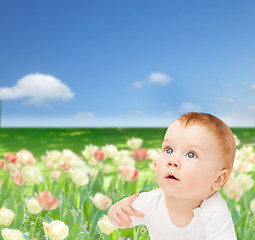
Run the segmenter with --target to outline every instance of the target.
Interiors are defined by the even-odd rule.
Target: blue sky
[[[2,127],[29,126],[74,127],[151,126],[166,127],[184,112],[193,111],[201,111],[211,113],[221,118],[231,126],[254,126],[255,120],[255,2],[250,0],[246,1],[227,0],[203,1],[178,0],[158,1],[143,0],[71,1],[62,0],[51,1],[8,0],[0,2],[0,99],[2,99]]]

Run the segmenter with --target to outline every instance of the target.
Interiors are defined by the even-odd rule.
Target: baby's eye
[[[167,148],[166,153],[170,154],[174,152],[173,151],[171,148]]]
[[[191,152],[190,152],[186,155],[190,158],[194,158],[197,157],[195,153]]]

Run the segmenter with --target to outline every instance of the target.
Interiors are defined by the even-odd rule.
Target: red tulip
[[[100,161],[104,161],[106,158],[105,154],[100,150],[96,150],[94,153],[94,157],[98,160]]]
[[[137,161],[143,161],[147,158],[148,154],[147,156],[147,150],[143,148],[137,148],[137,149],[133,151],[132,157]]]

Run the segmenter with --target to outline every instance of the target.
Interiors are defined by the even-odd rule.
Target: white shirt
[[[165,201],[165,190],[158,188],[148,192],[142,192],[135,200],[131,206],[135,209],[145,214],[146,215],[142,218],[131,216],[130,218],[134,226],[142,224],[147,226],[151,240],[224,240],[237,240],[231,214],[225,201],[220,194],[217,192],[207,199],[203,200],[202,204],[197,208],[193,210],[194,216],[188,225],[182,228],[176,226],[170,219]]]

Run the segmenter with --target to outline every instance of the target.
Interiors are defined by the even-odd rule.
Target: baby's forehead
[[[169,125],[165,134],[165,137],[173,135],[179,132],[178,130],[179,130],[183,133],[187,131],[188,133],[191,127],[193,130],[191,131],[196,131],[197,126],[200,133],[201,131],[201,129],[207,136],[207,137],[211,136],[214,140],[218,141],[217,132],[216,134],[214,130],[211,126],[195,122],[190,124],[186,126],[186,125],[182,123],[177,119]],[[217,127],[216,125],[215,127]]]

